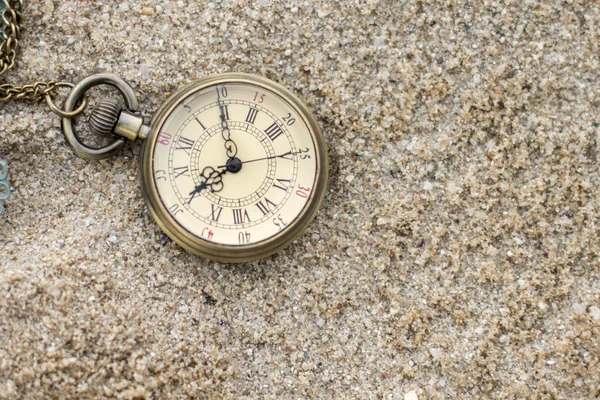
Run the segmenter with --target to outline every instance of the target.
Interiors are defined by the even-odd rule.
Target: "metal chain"
[[[4,3],[2,8],[4,9],[2,13],[2,43],[0,46],[0,76],[13,67],[20,36],[20,28],[22,17],[21,11],[23,4],[22,0],[0,0]]]
[[[0,84],[0,102],[8,102],[12,100],[23,100],[32,103],[40,102],[44,100],[46,94],[50,94],[52,97],[56,97],[55,88],[57,83],[54,80],[49,82],[37,82],[31,85],[17,86],[10,84]]]
[[[69,83],[53,81],[47,81],[45,82],[36,82],[30,85],[18,86],[6,83],[0,84],[0,103],[5,103],[14,100],[22,100],[31,103],[36,103],[45,101],[51,110],[62,118],[71,118],[81,113],[87,104],[85,98],[78,109],[69,113],[65,113],[53,103],[52,99],[57,96],[56,89],[63,87],[72,87],[73,85]],[[0,0],[0,4],[2,28],[0,32],[2,37],[2,42],[0,45],[0,77],[7,71],[14,66],[21,33],[23,0]]]
[[[2,42],[0,45],[0,77],[14,66],[21,33],[22,16],[23,0],[1,0],[4,9],[1,14],[2,24]],[[16,86],[8,83],[0,84],[0,102],[8,102],[12,100],[23,100],[33,103],[45,100],[46,93],[53,97],[56,96],[55,88],[56,82],[50,81],[48,82],[37,82],[32,85]]]

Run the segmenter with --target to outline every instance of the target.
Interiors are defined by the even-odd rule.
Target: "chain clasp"
[[[81,142],[75,131],[72,117],[68,116],[62,118],[62,129],[68,143],[75,153],[82,158],[96,160],[110,157],[122,148],[127,143],[125,139],[134,140],[138,137],[145,138],[150,128],[143,124],[143,118],[135,113],[138,109],[138,103],[137,98],[131,86],[118,76],[111,74],[96,74],[86,78],[74,85],[65,102],[63,112],[67,115],[78,111],[74,108],[84,97],[86,92],[93,87],[104,84],[114,87],[121,93],[125,101],[126,110],[116,110],[114,125],[106,133],[114,133],[120,136],[108,145],[98,148],[90,147]],[[108,106],[108,103],[99,103],[100,108]]]

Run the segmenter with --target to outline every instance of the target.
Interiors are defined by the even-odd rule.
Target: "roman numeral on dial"
[[[288,152],[278,156],[278,158],[282,158],[288,160],[293,160],[293,154],[296,154],[291,151],[292,150],[288,151]]]
[[[256,205],[263,214],[264,215],[265,215],[269,212],[270,212],[272,207],[276,207],[277,205],[267,198],[265,196],[264,201],[264,203],[261,199]]]
[[[268,127],[265,131],[265,132],[269,138],[273,141],[282,134],[283,134],[283,130],[281,128],[275,121],[273,124]]]
[[[224,105],[220,106],[220,115],[221,121],[225,121],[230,119],[228,109],[228,105]]]
[[[206,128],[199,119],[200,118],[195,118],[195,119],[198,123],[203,129],[204,130],[206,130]]]
[[[251,221],[247,210],[245,209],[233,209],[232,212],[233,212],[233,216],[234,224],[242,224]]]
[[[258,110],[253,108],[249,108],[249,110],[248,114],[246,118],[246,122],[251,123],[249,124],[254,124],[257,116],[258,114]]]
[[[181,137],[178,142],[177,145],[176,150],[183,150],[189,155],[194,144],[194,141],[190,139],[183,137]]]
[[[211,203],[211,213],[210,218],[214,221],[218,222],[223,208],[215,205]]]
[[[176,179],[181,176],[185,176],[189,177],[189,168],[188,166],[184,166],[182,167],[176,167],[173,169],[175,174],[175,179]]]
[[[275,180],[279,183],[274,183],[273,187],[275,187],[284,191],[286,191],[289,189],[291,181],[290,179],[277,179]]]

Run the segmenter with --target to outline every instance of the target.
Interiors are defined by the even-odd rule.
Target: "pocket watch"
[[[222,73],[196,81],[176,92],[158,109],[148,126],[138,113],[138,101],[132,88],[118,76],[110,74],[92,75],[75,84],[52,81],[18,87],[7,83],[0,84],[0,103],[15,100],[34,102],[45,101],[51,110],[61,117],[63,132],[67,141],[76,154],[87,159],[106,158],[118,151],[128,140],[145,139],[140,157],[140,179],[143,196],[155,221],[170,238],[188,251],[210,259],[227,262],[245,262],[265,257],[285,247],[305,231],[316,215],[325,194],[328,176],[327,148],[322,133],[314,116],[301,100],[283,86],[265,78],[245,73]],[[94,107],[89,120],[91,132],[115,138],[110,144],[99,148],[91,147],[83,143],[75,130],[74,120],[87,106],[85,94],[91,88],[103,84],[115,87],[124,98],[125,107],[115,100],[103,100]],[[1,20],[4,26],[4,41],[0,47],[0,76],[13,66],[19,43],[22,0],[5,0]],[[66,87],[72,88],[62,108],[55,105],[53,99],[58,89]]]
[[[159,108],[149,125],[145,125],[141,116],[136,114],[137,101],[130,86],[117,76],[106,74],[93,75],[76,84],[67,98],[63,112],[69,115],[82,100],[85,92],[95,85],[106,84],[116,87],[124,96],[127,109],[121,109],[114,100],[102,101],[95,107],[90,118],[91,130],[100,134],[111,133],[130,140],[145,139],[140,156],[140,179],[143,196],[155,221],[170,238],[188,251],[210,259],[227,262],[245,262],[265,257],[287,246],[303,232],[314,218],[324,197],[328,175],[327,149],[322,133],[314,116],[301,100],[281,85],[262,77],[244,73],[223,73],[196,81],[176,92]],[[119,139],[101,149],[88,147],[79,140],[70,117],[64,117],[62,121],[66,139],[76,153],[89,159],[106,157],[119,149],[126,141]]]

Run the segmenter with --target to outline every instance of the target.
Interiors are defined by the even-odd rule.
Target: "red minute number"
[[[163,145],[168,145],[171,138],[171,135],[165,132],[161,132],[159,135],[159,139],[158,142]]]
[[[264,102],[265,94],[260,94],[259,96],[259,92],[255,92],[254,101],[259,103],[259,104]]]
[[[305,199],[308,198],[310,190],[310,188],[307,188],[300,185],[298,185],[298,190],[296,190],[296,194],[300,197]]]

